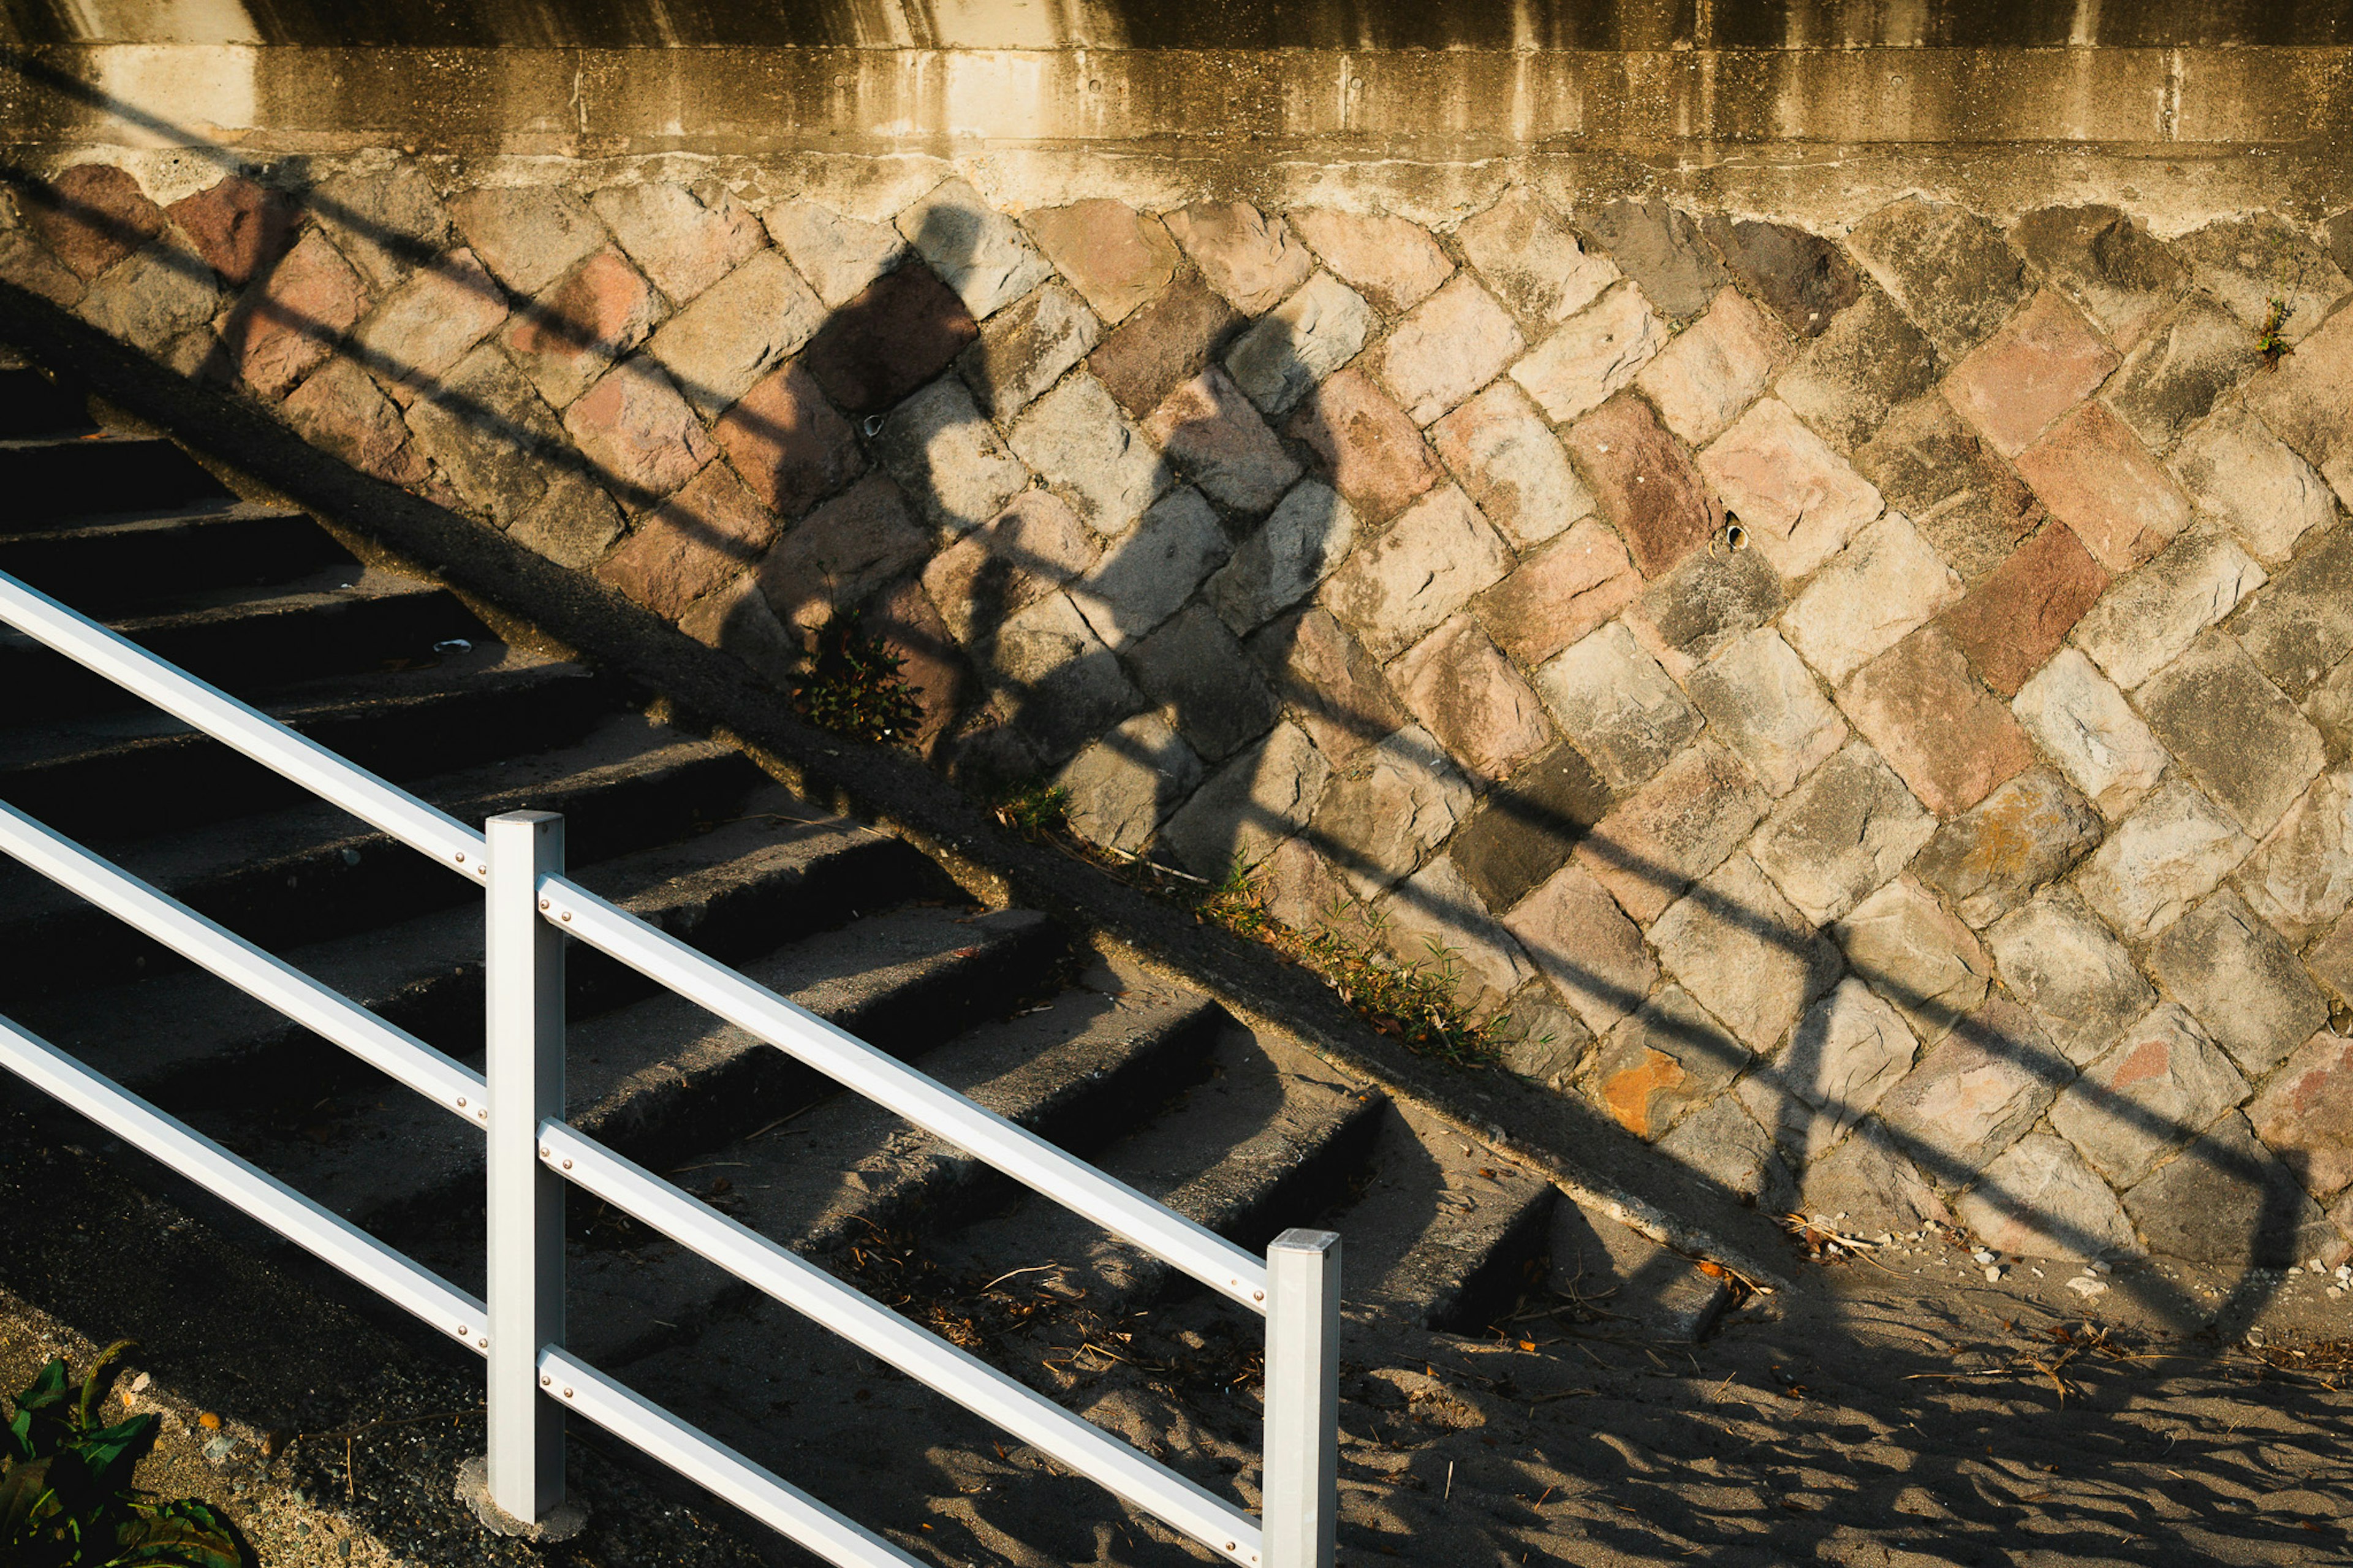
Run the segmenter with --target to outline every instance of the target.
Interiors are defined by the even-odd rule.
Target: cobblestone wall
[[[2353,1247],[2353,290],[2326,233],[2262,213],[2162,239],[2113,208],[2047,208],[2006,225],[1914,197],[1824,235],[1652,201],[1561,211],[1524,187],[1441,229],[1334,206],[1014,205],[952,178],[890,214],[550,162],[536,184],[477,184],[388,156],[227,179],[159,206],[126,168],[88,162],[21,191],[0,276],[277,415],[319,447],[575,567],[782,682],[807,629],[856,605],[905,653],[939,766],[1065,784],[1079,834],[1209,877],[1253,865],[1293,925],[1374,914],[1398,950],[1452,949],[1472,990],[1529,1028],[1514,1063],[1759,1202],[1890,1229],[1954,1214],[2005,1251],[2336,1260]]]

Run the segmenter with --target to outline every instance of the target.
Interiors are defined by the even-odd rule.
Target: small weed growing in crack
[[[1394,956],[1386,942],[1387,917],[1377,912],[1350,912],[1335,904],[1312,934],[1296,931],[1271,915],[1259,879],[1237,868],[1196,904],[1197,918],[1273,947],[1317,972],[1347,1004],[1377,1029],[1420,1054],[1471,1068],[1498,1065],[1511,1019],[1504,1011],[1482,1016],[1462,1001],[1462,970],[1457,954],[1434,940],[1426,941],[1427,958],[1406,960]]]
[[[807,669],[794,693],[795,709],[807,722],[849,740],[869,743],[908,743],[922,725],[919,689],[910,687],[900,673],[904,661],[881,638],[866,633],[860,614],[852,609],[835,616],[815,633]]]
[[[1069,797],[1068,790],[1039,780],[1006,786],[989,797],[989,808],[1001,824],[1026,837],[1036,841],[1066,829]]]
[[[2280,359],[2292,351],[2283,334],[2285,323],[2294,313],[2294,307],[2284,299],[2275,297],[2270,300],[2266,316],[2258,334],[2256,347],[2267,368],[2275,368]]]

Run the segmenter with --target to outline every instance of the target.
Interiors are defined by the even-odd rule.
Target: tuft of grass
[[[1007,786],[994,795],[988,804],[1000,824],[1034,841],[1061,833],[1067,828],[1068,790],[1039,779]]]
[[[2269,368],[2275,368],[2279,360],[2291,350],[2283,334],[2285,323],[2294,313],[2294,307],[2283,298],[2275,297],[2270,300],[2266,317],[2258,333],[2256,348]]]
[[[851,610],[837,614],[815,633],[807,668],[794,693],[795,709],[807,722],[847,739],[871,744],[910,744],[921,727],[920,689],[911,687],[900,673],[904,661],[882,639],[865,632],[859,611]]]
[[[1297,932],[1269,911],[1261,881],[1238,866],[1195,904],[1196,918],[1276,948],[1317,973],[1348,1005],[1377,1030],[1420,1054],[1461,1067],[1481,1068],[1500,1065],[1510,1033],[1511,1016],[1502,1011],[1482,1016],[1464,1002],[1460,957],[1435,940],[1428,940],[1426,958],[1401,959],[1389,949],[1387,917],[1377,912],[1348,910],[1337,903],[1324,912],[1314,932]]]

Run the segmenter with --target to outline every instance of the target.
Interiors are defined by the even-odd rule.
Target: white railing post
[[[542,916],[535,891],[541,879],[564,870],[564,820],[556,814],[516,811],[489,819],[486,934],[488,1134],[488,1492],[502,1513],[526,1525],[546,1521],[564,1500],[564,1411],[537,1385],[540,1348],[562,1345],[565,1337],[564,1183],[538,1157],[538,1130],[543,1121],[563,1115],[565,1089],[564,938]]]
[[[1337,1502],[1337,1348],[1340,1293],[1341,1238],[1335,1233],[1295,1228],[1282,1233],[1269,1249],[1262,1475],[1263,1568],[1333,1568]]]

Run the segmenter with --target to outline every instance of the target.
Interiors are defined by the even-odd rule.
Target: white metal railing
[[[480,1301],[3,1017],[0,1065],[487,1358],[490,1500],[517,1520],[543,1521],[564,1500],[563,1410],[571,1409],[836,1564],[913,1564],[904,1552],[565,1352],[562,1213],[566,1184],[590,1192],[1233,1562],[1266,1568],[1331,1568],[1336,1512],[1336,1355],[1340,1239],[1330,1232],[1287,1230],[1261,1258],[565,879],[562,818],[548,813],[510,812],[475,830],[3,573],[0,620],[470,879],[486,894],[487,1075],[476,1072],[2,802],[0,849],[485,1131],[488,1187],[487,1301]],[[1258,1519],[566,1125],[564,1108],[564,938],[582,941],[1267,1318],[1261,1509]]]

